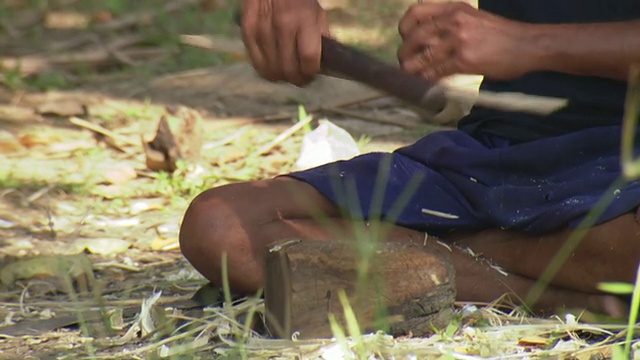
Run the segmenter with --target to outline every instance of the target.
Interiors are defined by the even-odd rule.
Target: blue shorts
[[[490,228],[514,229],[534,233],[543,233],[578,224],[608,190],[613,199],[595,223],[601,223],[634,210],[640,205],[640,181],[629,182],[620,187],[610,188],[613,183],[621,177],[620,156],[620,126],[592,128],[556,137],[512,145],[505,139],[488,135],[479,140],[459,130],[448,130],[429,134],[413,144],[390,153],[373,153],[295,173],[290,176],[310,184],[354,218],[384,219],[409,228],[439,234],[454,230],[478,230]]]

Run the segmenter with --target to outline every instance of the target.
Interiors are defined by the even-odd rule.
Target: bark
[[[358,277],[358,269],[362,264],[357,251],[349,243],[308,240],[298,241],[294,240],[275,244],[267,250],[265,269],[265,294],[267,327],[272,335],[288,339],[296,331],[299,338],[332,337],[328,314],[333,314],[341,325],[346,329],[344,310],[338,294],[344,291],[363,331],[385,330],[395,335],[408,334],[419,336],[429,334],[435,329],[445,327],[453,315],[453,307],[455,296],[454,269],[447,255],[421,245],[389,242],[380,244],[375,256],[370,262],[370,268],[364,281]]]

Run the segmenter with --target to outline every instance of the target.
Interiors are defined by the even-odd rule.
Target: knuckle
[[[297,77],[301,75],[309,77],[310,76],[314,76],[319,70],[319,62],[316,57],[308,58],[306,59],[301,57],[300,60],[300,70],[296,73]]]
[[[474,61],[473,56],[468,50],[462,49],[461,50],[457,52],[455,57],[454,58],[454,59],[456,63],[459,67],[466,68],[471,67]]]
[[[302,64],[314,64],[319,61],[318,60],[320,57],[321,50],[319,48],[311,47],[309,48],[303,48],[299,49],[299,51],[298,55],[299,59]]]
[[[418,73],[422,68],[422,67],[418,60],[412,59],[404,62],[404,70],[410,73]]]
[[[241,27],[243,34],[250,35],[254,33],[258,26],[258,23],[256,18],[247,16],[243,16],[241,19]]]
[[[400,22],[397,27],[397,30],[401,37],[402,38],[404,39],[406,35],[406,32],[403,23],[404,22]]]
[[[417,3],[418,4],[413,4],[407,9],[406,14],[410,16],[414,16],[419,12],[420,12],[421,7],[425,6],[423,4]]]
[[[293,29],[296,25],[297,23],[297,17],[294,15],[288,14],[283,14],[274,18],[274,25],[277,30],[284,31],[289,31]]]
[[[456,10],[451,14],[450,18],[451,22],[455,25],[459,27],[465,23],[468,17],[466,13],[458,10]]]
[[[445,63],[440,63],[436,65],[435,65],[433,69],[436,74],[439,75],[443,75],[446,71],[447,67],[446,67]]]
[[[398,25],[398,31],[402,39],[404,39],[408,36],[409,32],[409,28],[406,21],[401,21]]]

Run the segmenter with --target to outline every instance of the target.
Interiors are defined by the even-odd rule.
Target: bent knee
[[[218,262],[222,249],[227,248],[230,244],[224,244],[232,238],[231,234],[238,222],[239,217],[235,210],[228,202],[227,195],[228,189],[221,187],[208,190],[197,196],[189,206],[184,215],[180,230],[179,239],[181,251],[185,257],[197,267],[199,263]]]
[[[254,213],[250,210],[252,202],[252,192],[248,190],[253,185],[246,183],[225,186],[208,190],[202,193],[193,200],[185,213],[181,226],[179,238],[181,251],[186,259],[203,275],[215,284],[221,284],[224,265],[227,269],[230,283],[234,290],[248,293],[255,291],[261,284],[260,262],[254,258],[251,234],[255,233]],[[222,260],[226,253],[227,259],[226,265]]]

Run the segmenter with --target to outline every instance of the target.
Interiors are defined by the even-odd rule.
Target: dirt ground
[[[303,130],[293,134],[264,153],[256,152],[297,121],[300,104],[317,120],[325,117],[349,131],[364,151],[387,151],[401,146],[436,128],[397,102],[355,83],[331,78],[320,78],[305,89],[262,81],[241,57],[180,45],[180,34],[214,34],[238,38],[230,22],[232,6],[221,1],[165,1],[162,9],[147,0],[135,4],[113,0],[101,4],[66,0],[45,2],[11,0],[0,4],[0,269],[0,359],[48,359],[77,357],[144,358],[158,352],[158,331],[149,335],[139,314],[142,303],[159,292],[158,304],[188,299],[205,282],[180,255],[177,240],[180,218],[192,198],[204,189],[232,182],[270,177],[290,171],[300,151]],[[163,116],[183,123],[186,117],[196,117],[202,129],[202,155],[179,164],[173,173],[149,169],[143,143],[152,139]],[[356,12],[346,4],[331,4],[339,34],[382,56],[395,40],[382,30],[373,35],[356,26],[358,22],[374,15]],[[191,318],[177,309],[170,316],[174,324]],[[204,346],[201,355],[209,357],[214,346]],[[390,8],[385,16],[395,20],[396,9]]]

